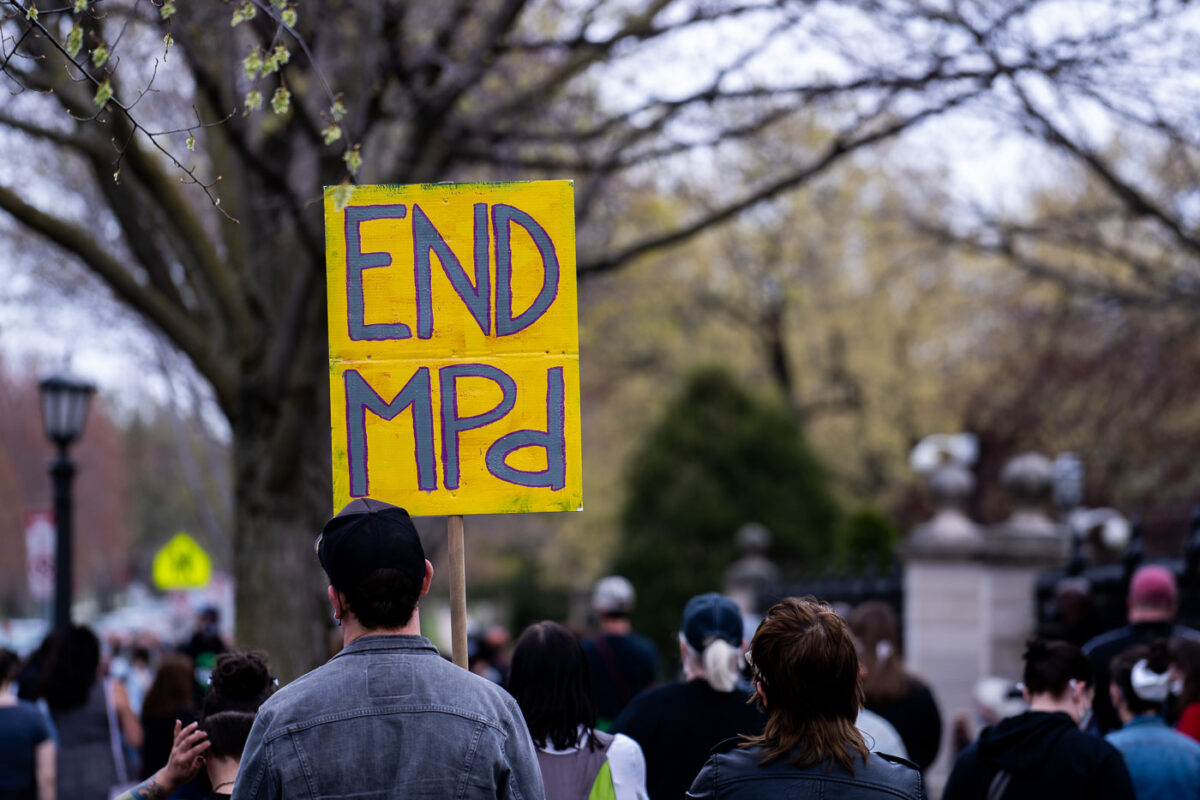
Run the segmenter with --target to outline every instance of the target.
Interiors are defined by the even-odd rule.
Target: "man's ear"
[[[341,594],[331,585],[329,585],[327,591],[329,601],[334,611],[334,618],[340,621],[344,613],[344,599]]]
[[[1109,688],[1110,697],[1113,708],[1118,708],[1120,704],[1124,701],[1124,698],[1120,688],[1116,683],[1110,683],[1108,688]]]
[[[425,561],[425,572],[423,582],[420,593],[420,596],[425,596],[429,591],[434,572],[431,562],[427,558]]]

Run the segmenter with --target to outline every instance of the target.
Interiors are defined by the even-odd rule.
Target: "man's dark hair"
[[[856,756],[865,761],[869,751],[855,723],[863,702],[863,690],[859,677],[859,663],[854,641],[844,620],[827,605],[810,598],[786,598],[771,608],[756,631],[750,649],[754,680],[761,684],[763,696],[756,698],[768,719],[762,735],[748,739],[747,744],[765,748],[764,765],[789,755],[791,763],[802,768],[821,763],[839,765],[853,773]]]
[[[69,710],[83,705],[97,679],[100,662],[100,644],[98,638],[89,628],[82,626],[72,626],[64,632],[57,631],[49,634],[46,644],[48,657],[41,676],[40,696],[45,698],[50,708],[56,710]]]
[[[387,568],[373,571],[355,585],[342,587],[335,585],[335,589],[344,594],[349,608],[365,628],[374,630],[399,628],[407,624],[411,619],[421,592],[423,578],[415,583],[405,571]]]
[[[6,648],[0,648],[0,685],[10,682],[16,677],[20,662],[19,658],[15,652]]]
[[[564,750],[577,746],[580,725],[588,731],[588,749],[593,749],[598,745],[593,734],[596,718],[587,659],[578,640],[568,629],[553,621],[544,621],[532,625],[523,632],[516,645],[511,661],[508,688],[520,707],[533,741],[539,747],[552,746],[556,749]]]
[[[205,699],[201,726],[207,734],[210,744],[209,757],[215,758],[222,757],[240,760],[258,709],[274,691],[274,680],[270,674],[265,654],[257,652],[242,653],[225,653],[219,657],[212,675],[212,687]]]
[[[1057,698],[1064,693],[1072,680],[1085,685],[1092,685],[1094,680],[1092,666],[1079,647],[1064,641],[1053,641],[1035,640],[1028,643],[1024,656],[1025,663],[1023,683],[1030,694],[1049,694]]]

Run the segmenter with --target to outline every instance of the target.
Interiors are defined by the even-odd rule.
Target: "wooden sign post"
[[[346,197],[335,186],[326,188],[325,203],[334,509],[365,495],[406,508],[411,515],[448,515],[455,662],[465,666],[465,553],[462,514],[579,510],[582,500],[577,307],[572,183],[563,180],[516,183],[359,186]]]

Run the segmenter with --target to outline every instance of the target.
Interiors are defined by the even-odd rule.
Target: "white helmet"
[[[617,575],[612,575],[600,579],[595,586],[592,598],[592,606],[594,611],[601,614],[629,614],[634,609],[635,593],[633,585],[624,577]]]

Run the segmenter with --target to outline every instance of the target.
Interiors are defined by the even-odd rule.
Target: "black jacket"
[[[868,701],[865,707],[883,717],[895,727],[904,743],[909,758],[923,771],[929,768],[936,758],[942,737],[942,724],[939,708],[929,686],[913,678],[909,690],[900,698],[887,701]]]
[[[765,752],[761,747],[739,748],[737,739],[730,739],[718,746],[700,771],[686,796],[698,800],[813,800],[819,798],[837,798],[841,800],[926,800],[921,774],[912,762],[894,756],[871,753],[865,764],[860,761],[852,774],[840,766],[817,765],[805,768],[794,767],[785,757],[764,766],[760,764]]]
[[[611,731],[627,735],[641,746],[646,762],[646,787],[650,800],[680,800],[715,746],[727,739],[741,735],[754,736],[762,732],[767,718],[749,701],[749,694],[743,691],[717,692],[703,679],[694,679],[650,689],[638,695],[625,709],[613,724]]]
[[[989,787],[1002,769],[1008,774],[1008,785],[1001,797],[1005,800],[1136,800],[1131,780],[1121,754],[1108,742],[1079,730],[1070,716],[1064,713],[1027,712],[984,729],[978,740],[959,755],[945,789],[942,800],[988,800]]]

